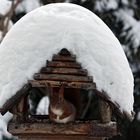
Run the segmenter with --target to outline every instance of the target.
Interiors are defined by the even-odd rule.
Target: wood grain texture
[[[67,86],[66,84],[65,88],[69,88],[84,89],[88,89],[86,90],[91,89],[96,89],[96,87],[95,83],[91,83],[79,82],[67,82]],[[27,81],[33,86],[31,87],[46,87],[47,83],[49,83],[54,87],[60,87],[61,83],[61,81],[58,81],[44,80],[39,81],[35,80],[29,80],[31,81]]]
[[[48,74],[59,74],[74,75],[87,76],[87,70],[83,69],[68,68],[57,68],[47,67],[43,67],[40,71],[41,73]]]
[[[103,100],[100,100],[99,103],[99,108],[100,112],[99,110],[100,114],[100,117],[101,123],[107,123],[111,121],[112,111],[109,104]]]
[[[53,55],[52,61],[64,61],[65,62],[66,61],[71,62],[75,62],[76,60],[76,56],[75,55],[67,56],[63,56],[59,54],[54,54],[56,55]]]
[[[58,74],[43,74],[38,73],[34,74],[34,79],[37,80],[51,80],[58,81],[73,82],[92,82],[93,80],[94,79],[90,76],[78,76],[70,75],[66,75],[60,74],[62,75]]]
[[[10,110],[20,102],[22,98],[25,98],[23,97],[29,93],[27,92],[31,89],[31,85],[29,84],[27,84],[22,87],[24,88],[22,88],[13,96],[8,100],[6,102],[3,106],[1,110],[1,114],[3,115],[8,111]]]
[[[111,137],[115,135],[117,135],[117,127],[115,122],[104,124],[100,124],[96,122],[89,121],[87,122],[79,122],[64,124],[46,123],[45,122],[41,123],[42,122],[36,123],[22,123],[18,124],[12,123],[9,124],[8,127],[9,132],[16,136],[19,135],[42,135],[46,136],[51,135],[52,137],[55,135],[59,135],[57,136],[63,135],[70,136],[74,136],[74,135],[78,136],[99,137]]]
[[[54,61],[47,61],[46,65],[47,63],[47,67],[53,67],[66,68],[81,68],[81,65],[79,63],[73,62],[68,62]]]

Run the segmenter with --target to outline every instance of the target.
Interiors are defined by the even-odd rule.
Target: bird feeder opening
[[[64,97],[65,100],[71,102],[74,106],[76,109],[76,116],[75,120],[79,120],[83,121],[90,120],[99,120],[100,118],[99,107],[98,109],[99,103],[99,99],[94,93],[90,94],[88,90],[82,89],[78,90],[73,88],[65,88]],[[30,94],[28,96],[28,102],[29,108],[28,110],[30,118],[32,117],[35,118],[46,119],[44,118],[49,119],[49,103],[50,105],[48,89],[46,88],[33,88],[30,90]]]
[[[51,98],[57,98],[57,96],[62,93],[59,93],[59,90],[62,84],[64,84],[63,95],[65,102],[68,102],[73,105],[76,110],[76,113],[75,120],[83,120],[96,119],[100,117],[97,115],[99,111],[98,110],[94,111],[97,113],[90,114],[92,113],[87,114],[93,108],[97,108],[98,102],[98,100],[93,91],[96,87],[95,83],[93,81],[93,77],[89,76],[87,70],[83,69],[80,64],[76,61],[76,56],[70,53],[67,49],[63,48],[58,54],[54,54],[52,58],[52,61],[47,61],[46,67],[41,68],[40,72],[35,74],[34,76],[34,80],[28,82],[32,85],[33,89],[30,91],[29,98],[30,105],[29,109],[30,115],[35,117],[40,116],[44,117],[49,114],[49,110],[50,102],[46,101],[48,100],[46,99],[51,97],[50,93],[52,92],[52,93],[56,92],[56,94]],[[38,112],[38,108],[40,108],[40,106],[41,102],[45,102],[41,104],[45,105],[42,112]],[[53,91],[49,91],[51,87]],[[88,92],[92,90],[92,94]],[[58,99],[52,99],[55,100],[60,100]],[[33,105],[35,106],[33,109]]]

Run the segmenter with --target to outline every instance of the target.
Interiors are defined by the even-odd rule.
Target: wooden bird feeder
[[[111,111],[110,106],[113,106],[113,104],[108,97],[103,95],[103,94],[96,90],[96,85],[94,82],[93,77],[89,76],[87,70],[82,68],[81,64],[76,61],[76,56],[72,54],[66,49],[62,49],[58,54],[53,55],[52,61],[47,61],[46,66],[41,68],[39,73],[34,74],[34,80],[29,80],[27,84],[23,88],[17,92],[15,96],[14,96],[5,103],[1,110],[1,114],[4,115],[8,111],[12,112],[14,116],[12,121],[8,124],[8,131],[14,135],[19,137],[19,139],[28,140],[26,139],[34,140],[38,139],[43,140],[41,139],[53,140],[57,139],[66,140],[89,140],[87,139],[96,140],[102,140],[107,137],[112,137],[118,134],[116,122],[111,123]],[[93,90],[99,96],[103,99],[100,103],[101,109],[104,110],[104,114],[101,113],[101,120],[95,121],[97,120],[87,120],[83,121],[75,120],[74,122],[66,124],[59,124],[50,122],[47,115],[34,117],[35,116],[29,114],[28,96],[32,88],[45,88],[49,82],[53,87],[59,87],[63,81],[64,82],[67,83],[66,87],[69,91],[69,89],[80,89]]]

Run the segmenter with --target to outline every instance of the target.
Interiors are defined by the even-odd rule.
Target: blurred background
[[[29,12],[38,7],[51,3],[64,2],[77,4],[82,6],[90,10],[99,16],[109,27],[121,43],[127,57],[131,68],[133,72],[135,81],[134,96],[135,100],[134,107],[135,114],[136,112],[135,119],[131,123],[127,120],[120,120],[121,128],[122,135],[112,138],[112,140],[140,140],[140,0],[0,0],[0,42],[1,42],[6,34],[15,23],[22,17]],[[0,136],[3,139],[13,139],[15,138],[9,136],[5,133],[6,131],[5,124],[6,124],[4,120],[0,120],[0,126],[3,126],[0,130],[1,131]]]

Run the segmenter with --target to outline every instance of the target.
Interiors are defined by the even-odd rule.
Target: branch
[[[16,8],[21,1],[22,0],[15,0],[17,1],[13,0],[11,6],[11,7],[8,12],[4,15],[3,24],[2,36],[2,40],[3,39],[8,31],[8,28],[10,20],[11,19]],[[6,23],[5,24],[5,22],[6,22]]]

